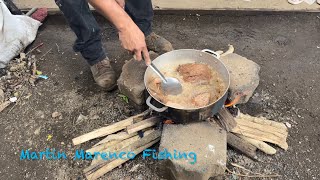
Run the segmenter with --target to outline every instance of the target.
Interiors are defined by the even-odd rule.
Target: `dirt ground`
[[[307,14],[303,14],[253,15],[239,15],[235,14],[225,15],[156,15],[154,21],[154,31],[171,41],[175,49],[189,48],[200,49],[226,50],[228,44],[234,44],[235,52],[256,62],[261,66],[260,76],[261,80],[254,96],[249,103],[239,106],[241,111],[253,115],[262,115],[291,125],[288,138],[289,148],[286,152],[278,148],[278,153],[272,157],[258,152],[260,162],[255,162],[231,150],[228,151],[228,161],[237,163],[255,172],[266,173],[276,173],[281,175],[280,179],[302,179],[311,180],[320,178],[320,130],[319,115],[320,83],[320,17],[319,13]],[[53,148],[66,152],[70,155],[74,154],[75,149],[85,149],[93,145],[96,141],[89,142],[75,148],[72,144],[71,139],[100,127],[125,118],[137,112],[118,96],[118,91],[107,93],[98,88],[91,76],[89,67],[79,54],[73,53],[72,44],[76,38],[61,16],[50,16],[41,28],[34,45],[44,41],[44,46],[40,48],[43,53],[35,54],[38,58],[51,48],[51,53],[47,54],[44,59],[38,63],[39,69],[50,78],[39,82],[36,87],[30,87],[27,92],[33,95],[27,100],[23,100],[9,112],[10,107],[0,114],[0,145],[1,156],[0,168],[0,179],[83,179],[82,170],[90,162],[69,160],[19,161],[20,151],[26,149],[42,151],[46,148]],[[101,179],[159,179],[156,166],[158,162],[150,160],[144,161],[140,158],[129,162],[107,174]],[[116,32],[105,20],[99,20],[101,25],[104,45],[119,74],[124,61],[130,59],[130,55],[120,47]],[[62,113],[62,119],[52,119],[51,114],[55,111]],[[242,179],[234,175],[226,175],[224,179]],[[78,120],[80,113],[88,118]],[[140,168],[129,172],[138,163]],[[52,139],[48,141],[47,136],[52,134]]]

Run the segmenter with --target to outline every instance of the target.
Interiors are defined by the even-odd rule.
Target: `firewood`
[[[121,131],[121,132],[116,133],[118,134],[111,134],[107,136],[107,137],[100,141],[96,144],[93,147],[109,142],[113,140],[123,140],[137,135],[137,133],[129,134],[126,132]]]
[[[161,119],[158,117],[152,117],[147,119],[131,125],[127,127],[126,131],[129,135],[130,134],[137,132],[146,128],[151,127],[155,125],[160,122]]]
[[[218,113],[217,116],[219,117],[215,120],[219,120],[218,121],[223,127],[227,132],[228,132],[232,131],[230,130],[236,127],[237,125],[237,123],[232,115],[226,108],[222,108]]]
[[[272,143],[277,145],[285,150],[289,149],[288,148],[288,145],[286,141],[288,135],[288,131],[287,128],[275,122],[266,121],[262,119],[253,121],[251,120],[246,120],[249,119],[253,119],[248,115],[240,115],[240,116],[236,118],[237,126],[231,130],[231,132],[245,136],[256,140],[268,142]]]
[[[287,128],[285,124],[278,122],[266,119],[265,117],[254,117],[246,114],[240,113],[238,119],[240,118],[246,120],[254,122],[259,124],[272,126],[283,130],[286,131],[287,131]]]
[[[92,153],[95,152],[99,152],[109,147],[117,144],[121,142],[121,140],[112,140],[112,141],[104,143],[105,144],[101,144],[97,146],[95,146],[85,151],[88,152]]]
[[[141,139],[138,135],[132,137],[119,142],[113,145],[108,146],[104,146],[107,147],[98,152],[115,152],[132,144],[136,142]],[[100,161],[104,161],[100,158],[97,158],[92,161],[91,165],[98,163]],[[145,137],[156,130],[149,130],[144,133]],[[88,150],[85,152],[92,152],[90,153],[97,152],[98,151],[88,151]]]
[[[107,136],[107,137],[100,141],[96,144],[93,146],[99,146],[97,145],[103,144],[110,141],[115,140],[122,140],[127,139],[134,136],[138,134],[136,131],[136,133],[128,134],[127,132],[122,131],[120,132],[116,133],[118,134],[111,134]],[[151,128],[147,128],[143,130],[142,131],[144,132],[153,129]]]
[[[132,124],[133,124],[134,120],[139,117],[147,115],[145,114],[150,112],[148,111],[146,111],[142,113],[135,116],[130,117],[126,119],[113,124],[105,127],[103,127],[88,133],[72,139],[74,145],[77,145],[93,139],[105,136],[119,131],[126,128],[128,126]]]
[[[247,137],[240,135],[239,136],[239,137],[245,140],[250,143],[256,147],[260,150],[267,154],[268,154],[272,155],[276,153],[276,149],[275,149],[266,143],[262,141],[257,140]]]
[[[235,135],[234,134],[229,132],[228,134],[227,132],[227,141],[228,145],[244,154],[249,157],[255,160],[257,159],[256,150],[257,148],[248,142]]]
[[[138,141],[137,141],[132,144],[128,146],[123,148],[117,152],[126,152],[133,151],[143,146],[148,143],[157,139],[156,143],[158,141],[159,141],[161,135],[161,131],[157,130],[156,130],[145,136]],[[83,171],[87,177],[91,174],[95,174],[95,171],[100,168],[102,167],[110,161],[100,161],[93,165],[91,165],[85,169]],[[105,174],[104,172],[102,175]],[[135,154],[137,154],[136,152]]]
[[[112,161],[106,165],[102,167],[93,173],[85,176],[89,180],[93,180],[97,179],[117,167],[129,160],[130,159],[117,159],[113,161]],[[134,154],[138,154],[145,150],[146,149],[150,147],[156,143],[161,139],[159,138],[156,139],[138,148],[133,151]]]

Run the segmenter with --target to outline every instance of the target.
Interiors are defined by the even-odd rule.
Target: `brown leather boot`
[[[173,50],[172,44],[169,41],[162,37],[158,35],[153,32],[144,39],[146,39],[146,43],[149,50],[156,52],[160,54],[168,52]]]
[[[106,89],[107,90],[113,90],[116,86],[116,77],[115,72],[111,66],[110,62],[108,58],[105,59],[92,66],[91,65],[91,69],[93,76],[94,79],[98,85]]]

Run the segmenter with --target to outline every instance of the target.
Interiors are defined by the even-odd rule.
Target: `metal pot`
[[[165,116],[171,119],[177,123],[186,123],[196,121],[202,121],[215,114],[223,107],[225,102],[227,98],[228,90],[230,83],[230,78],[229,73],[227,69],[223,63],[219,59],[220,55],[213,51],[206,49],[201,51],[192,49],[182,49],[178,50],[171,51],[160,56],[153,60],[153,62],[161,71],[161,67],[180,64],[193,63],[203,63],[208,65],[220,74],[222,79],[226,85],[223,95],[216,101],[211,103],[205,107],[197,108],[182,109],[177,107],[171,106],[164,104],[155,97],[153,97],[151,93],[147,83],[150,78],[155,76],[149,66],[146,70],[144,77],[144,82],[147,90],[150,96],[147,98],[146,103],[149,107],[155,111],[160,112]]]

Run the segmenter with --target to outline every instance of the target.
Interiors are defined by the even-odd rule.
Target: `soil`
[[[154,21],[154,31],[171,41],[175,49],[189,48],[198,49],[228,50],[228,44],[234,45],[236,53],[254,61],[261,66],[260,75],[260,83],[254,95],[247,104],[239,106],[242,112],[257,116],[264,116],[291,126],[288,139],[289,148],[286,152],[277,147],[277,155],[269,156],[258,152],[260,162],[255,162],[230,149],[228,153],[228,162],[234,162],[256,172],[267,174],[276,173],[281,175],[280,179],[319,179],[320,155],[319,143],[320,139],[319,106],[320,93],[316,91],[320,89],[318,81],[320,77],[320,35],[320,13],[301,14],[253,15],[239,15],[235,14],[223,15],[156,15]],[[76,147],[72,145],[71,139],[100,127],[120,120],[137,113],[132,106],[119,97],[117,89],[110,93],[102,91],[94,82],[89,67],[83,59],[80,54],[73,52],[72,45],[76,37],[61,16],[49,16],[40,30],[34,46],[44,41],[44,46],[40,48],[41,54],[34,54],[39,57],[52,48],[51,52],[46,55],[38,64],[38,68],[50,78],[39,82],[35,88],[29,88],[28,92],[32,94],[30,98],[22,100],[9,112],[11,106],[0,114],[1,157],[0,168],[0,179],[83,179],[82,170],[88,165],[89,161],[75,160],[45,160],[23,161],[19,160],[21,150],[43,151],[47,148],[54,148],[65,152],[71,157],[77,149],[87,149],[99,140],[92,141]],[[159,162],[152,160],[144,160],[139,156],[136,160],[130,161],[106,175],[101,179],[159,179],[156,166]],[[118,75],[125,60],[131,59],[131,55],[121,48],[116,31],[106,21],[99,19],[102,29],[103,41]],[[225,179],[238,179],[241,177],[226,174]],[[54,111],[63,114],[58,118],[51,118]],[[227,166],[231,169],[237,170],[231,166]]]

